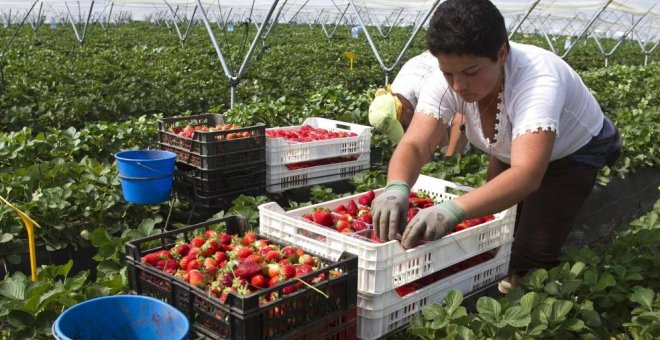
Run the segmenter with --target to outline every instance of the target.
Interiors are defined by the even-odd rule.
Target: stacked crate
[[[217,208],[226,206],[233,199],[241,194],[254,195],[263,193],[266,183],[266,168],[265,158],[266,154],[265,125],[261,123],[253,126],[214,131],[216,127],[226,126],[224,116],[220,114],[202,114],[182,117],[164,118],[158,121],[160,149],[177,153],[177,163],[174,187],[179,196],[202,208]],[[190,136],[183,132],[186,126],[202,127]]]
[[[370,164],[370,149],[371,127],[322,118],[307,118],[301,126],[295,126],[272,128],[266,129],[266,173],[267,179],[266,183],[268,192],[281,192],[286,190],[352,178],[357,172],[368,169]],[[306,138],[303,132],[298,139],[298,134],[303,127],[315,129],[324,133],[332,134],[333,138],[324,139]]]
[[[187,243],[205,231],[222,226],[227,234],[242,236],[249,228],[247,221],[242,217],[230,216],[127,242],[126,247],[127,273],[131,292],[164,300],[178,309],[188,317],[191,325],[191,339],[256,339],[273,338],[306,340],[317,339],[356,339],[357,309],[356,302],[357,286],[357,257],[347,252],[335,260],[319,258],[326,265],[302,277],[306,281],[311,277],[331,277],[330,272],[341,272],[339,276],[313,284],[313,288],[303,287],[292,293],[284,294],[285,287],[299,284],[292,279],[273,286],[257,290],[247,295],[239,295],[234,292],[229,293],[224,302],[213,296],[206,291],[190,284],[181,278],[165,272],[145,263],[142,258],[148,254],[170,249],[182,241]],[[257,236],[274,245],[285,246],[275,241]]]
[[[373,242],[368,234],[373,232],[369,229],[350,234],[343,234],[334,229],[322,226],[306,220],[304,216],[313,213],[315,209],[322,207],[334,210],[341,205],[345,205],[351,200],[356,201],[362,195],[355,195],[286,212],[276,203],[268,203],[260,206],[260,232],[271,238],[300,246],[308,252],[331,258],[337,258],[344,250],[358,255],[358,337],[365,339],[379,338],[408,324],[412,315],[420,311],[427,304],[441,301],[450,289],[458,289],[466,294],[498,280],[507,275],[515,220],[515,206],[494,215],[494,219],[473,227],[449,234],[439,240],[425,243],[414,248],[404,249],[397,240],[381,243]],[[456,198],[456,193],[467,188],[449,182],[421,175],[412,190],[421,191],[429,195],[437,202]],[[375,191],[376,195],[382,194],[383,188]],[[403,292],[410,287],[416,288],[408,293]]]

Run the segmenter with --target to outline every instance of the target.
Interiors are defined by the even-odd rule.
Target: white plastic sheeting
[[[626,37],[646,43],[657,43],[660,39],[660,5],[658,0],[541,0],[536,4],[537,0],[493,0],[504,15],[510,30],[519,25],[518,32],[527,33],[537,33],[544,32],[551,35],[579,35],[598,13],[602,11],[586,33],[588,36],[622,38],[632,26],[636,26]],[[385,26],[400,25],[414,25],[433,4],[435,0],[356,0],[355,2],[367,25]],[[39,0],[43,5],[43,12],[46,17],[62,17],[66,15],[67,4],[73,11],[89,9],[91,3],[94,2],[93,12],[98,15],[114,2],[114,13],[127,12],[132,13],[134,19],[140,20],[146,17],[153,17],[154,13],[167,14],[167,6],[164,0],[82,0],[78,1],[64,0]],[[339,17],[348,5],[349,0],[288,0],[279,18],[279,22],[287,22],[295,16],[295,22],[317,23],[321,21],[331,23]],[[273,0],[201,0],[212,20],[221,18],[220,13],[224,13],[223,21],[240,21],[250,18],[257,21],[264,16],[272,4]],[[18,21],[34,1],[30,0],[0,0],[0,19],[4,20],[8,17],[13,17],[13,22]],[[166,0],[169,5],[178,7],[179,13],[191,15],[196,5],[197,0]],[[356,14],[349,10],[345,16],[344,22],[351,25],[357,24]],[[524,17],[523,23],[518,22]]]

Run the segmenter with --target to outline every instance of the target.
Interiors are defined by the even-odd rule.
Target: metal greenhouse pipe
[[[386,66],[383,61],[363,20],[355,4],[354,0],[350,0],[350,4],[357,16],[358,20],[364,31],[365,35],[372,50],[378,62],[385,74],[385,86],[389,85],[389,74],[401,61],[404,55],[407,51],[418,33],[439,4],[441,0],[437,0],[424,17],[424,18],[415,29],[402,49],[394,63],[389,67]]]
[[[589,29],[605,10],[613,1],[614,0],[608,0],[607,2],[600,10],[591,20],[587,25],[582,32],[576,39],[573,43],[565,52],[561,57],[563,59],[570,53],[577,44],[578,43],[580,39],[582,39]]]
[[[524,16],[510,33],[507,39],[511,39],[514,34],[519,30],[523,23],[525,21],[541,0],[536,0],[530,7],[529,9]]]
[[[231,87],[231,92],[230,107],[235,107],[237,87],[242,75],[246,72],[247,68],[248,62],[254,52],[256,46],[259,40],[260,41],[267,23],[270,19],[280,0],[274,0],[273,3],[268,12],[251,44],[236,75],[232,75],[225,58],[219,45],[216,38],[206,12],[200,0],[196,0],[202,14],[202,19],[206,28],[217,55],[220,61],[225,74]]]

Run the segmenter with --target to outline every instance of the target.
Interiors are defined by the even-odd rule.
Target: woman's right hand
[[[407,219],[406,219],[409,201],[409,187],[404,183],[394,183],[389,185],[383,193],[376,197],[372,203],[373,228],[382,242],[396,239],[398,233],[406,226]]]

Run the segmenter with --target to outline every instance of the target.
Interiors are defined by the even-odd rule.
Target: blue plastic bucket
[[[190,325],[188,320],[184,314],[169,304],[151,297],[136,295],[117,295],[88,300],[73,306],[63,312],[56,320],[52,327],[53,334],[56,339],[68,340],[75,339],[92,339],[105,340],[116,339],[129,340],[186,339],[188,334]]]
[[[123,194],[126,201],[139,204],[158,204],[167,201],[170,197],[172,189],[173,176],[176,157],[175,153],[167,151],[153,150],[132,150],[119,152],[115,154]]]

